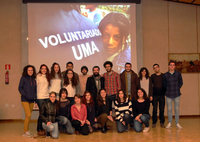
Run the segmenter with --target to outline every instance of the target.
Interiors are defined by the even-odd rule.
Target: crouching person
[[[57,139],[59,135],[58,132],[58,122],[56,122],[57,113],[56,112],[56,102],[55,104],[56,98],[56,94],[55,92],[51,92],[49,96],[49,100],[48,100],[42,104],[40,117],[42,121],[42,126],[43,128],[46,132],[46,137],[51,137],[52,135],[52,138]],[[51,136],[50,134],[51,131]]]

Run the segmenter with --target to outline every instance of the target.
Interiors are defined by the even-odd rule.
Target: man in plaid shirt
[[[116,99],[116,95],[119,89],[120,91],[121,87],[121,83],[120,76],[116,71],[115,73],[112,69],[113,65],[112,62],[108,61],[107,60],[104,64],[104,66],[107,72],[103,74],[103,76],[105,79],[105,87],[108,99],[111,101],[114,101]]]
[[[176,126],[178,129],[182,129],[181,125],[179,123],[179,113],[180,95],[181,95],[180,90],[181,86],[182,88],[183,82],[181,73],[175,70],[175,63],[174,61],[170,61],[169,64],[169,71],[164,74],[164,85],[166,89],[166,100],[167,104],[168,118],[169,123],[168,124],[166,127],[167,129],[170,128],[171,128],[172,120],[172,101],[174,101],[175,116],[175,120]]]

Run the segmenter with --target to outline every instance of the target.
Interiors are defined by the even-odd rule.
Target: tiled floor
[[[123,142],[135,142],[133,141],[142,142],[175,142],[200,142],[200,117],[196,117],[192,118],[188,118],[180,118],[180,123],[183,128],[184,129],[180,130],[176,129],[174,122],[171,129],[160,128],[159,124],[158,123],[156,128],[151,128],[149,132],[145,133],[141,132],[142,133],[137,133],[132,129],[131,128],[129,132],[119,133],[118,133],[116,129],[116,125],[114,126],[112,130],[109,130],[106,134],[102,134],[99,130],[99,132],[95,132],[86,136],[80,135],[76,135],[60,134],[58,139],[46,138],[26,138],[22,137],[23,127],[23,122],[19,121],[0,121],[0,142],[62,142],[66,141],[71,142],[86,142],[90,141],[99,142],[118,142],[116,141]],[[36,121],[32,121],[30,125],[30,131],[34,134],[36,134]]]

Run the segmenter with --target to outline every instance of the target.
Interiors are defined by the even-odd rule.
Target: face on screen
[[[108,24],[105,28],[102,33],[104,45],[105,45],[105,49],[107,53],[111,55],[117,52],[121,49],[120,44],[121,46],[121,39],[120,32],[118,27],[111,25],[113,24]]]

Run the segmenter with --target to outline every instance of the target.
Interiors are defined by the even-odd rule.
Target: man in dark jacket
[[[93,70],[93,75],[90,77],[88,77],[86,85],[86,91],[88,91],[92,94],[94,103],[95,105],[95,109],[97,112],[97,97],[99,90],[105,87],[104,81],[105,83],[105,78],[103,77],[101,77],[100,73],[99,75],[100,68],[98,66],[94,66],[92,70]]]
[[[131,69],[132,67],[131,63],[127,62],[125,65],[125,70],[120,74],[121,84],[121,88],[124,92],[129,98],[130,100],[134,100],[136,97],[137,90],[140,86],[140,84],[137,74]]]

